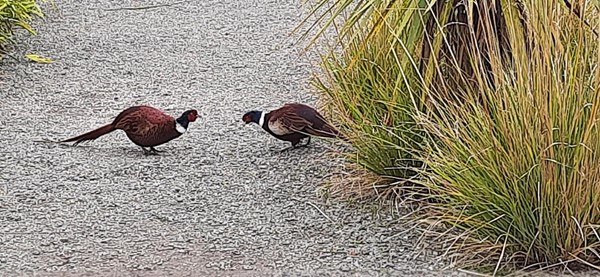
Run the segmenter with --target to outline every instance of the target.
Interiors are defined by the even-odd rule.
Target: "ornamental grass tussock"
[[[345,154],[350,162],[382,177],[383,185],[372,185],[373,178],[368,178],[366,189],[408,190],[424,209],[414,220],[426,226],[427,230],[422,238],[439,242],[458,266],[495,274],[509,273],[521,269],[556,269],[600,268],[600,74],[600,7],[597,1],[386,1],[314,0],[309,7],[310,15],[318,18],[310,31],[331,28],[337,39],[329,52],[322,53],[321,74],[315,75],[314,84],[323,94],[330,112],[354,146],[354,152]],[[344,185],[343,178],[336,180],[338,192]],[[353,185],[346,188],[364,191],[365,187]],[[313,42],[323,38],[324,32],[316,35]]]
[[[6,46],[15,43],[14,35],[17,28],[21,28],[32,35],[36,35],[36,31],[31,24],[35,17],[43,18],[44,15],[36,0],[0,0],[0,55],[6,54]],[[33,56],[29,59],[35,60],[38,56]]]

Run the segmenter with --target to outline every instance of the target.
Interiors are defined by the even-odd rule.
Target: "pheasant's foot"
[[[152,146],[150,149],[152,150],[148,150],[144,147],[141,147],[143,151],[144,156],[153,155],[157,155],[157,154],[156,150],[153,150]]]
[[[163,150],[158,150],[153,147],[150,147],[150,150],[154,153],[156,154],[162,152],[166,152]]]

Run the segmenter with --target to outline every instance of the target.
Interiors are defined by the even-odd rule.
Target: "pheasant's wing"
[[[279,113],[268,122],[270,130],[274,133],[278,135],[284,135],[291,134],[297,132],[303,132],[308,127],[312,126],[312,123],[303,117],[299,115],[292,110],[281,110],[281,112]]]
[[[299,129],[308,134],[318,136],[324,136],[328,137],[333,135],[337,132],[329,125],[324,117],[317,111],[313,108],[304,104],[296,103],[289,103],[284,105],[284,110],[294,111],[289,114],[295,114],[299,118],[298,123],[301,119],[303,124],[298,124],[298,126],[304,125],[303,128]],[[308,124],[304,124],[305,121]]]
[[[340,136],[340,135],[339,131],[323,118],[320,114],[317,114],[313,117],[314,123],[312,126],[306,128],[306,132],[310,134],[315,136],[328,137],[333,137]]]
[[[174,122],[175,118],[169,115],[158,109],[151,107],[147,107],[147,106],[142,108],[138,111],[142,111],[145,116],[144,116],[146,121],[151,124],[157,125],[168,124],[172,122]]]
[[[174,122],[174,118],[153,107],[143,106],[138,106],[126,110],[117,117],[116,128],[122,129],[130,135],[137,136],[144,136],[152,132],[153,129],[159,128],[165,124],[170,124]]]

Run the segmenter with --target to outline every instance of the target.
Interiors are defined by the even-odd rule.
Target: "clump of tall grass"
[[[369,190],[374,185],[380,188],[390,187],[390,179],[400,184],[416,175],[415,169],[421,163],[413,157],[412,149],[421,142],[419,128],[411,116],[416,112],[418,99],[414,99],[412,94],[406,92],[420,89],[411,87],[418,84],[406,80],[417,78],[418,74],[407,53],[415,53],[418,49],[416,44],[403,44],[403,40],[414,40],[422,31],[423,27],[420,21],[405,22],[408,31],[400,35],[382,21],[383,17],[374,17],[369,19],[368,25],[357,29],[349,29],[346,37],[342,38],[343,51],[339,54],[334,47],[322,58],[323,75],[313,77],[313,84],[328,96],[324,99],[332,117],[351,140],[355,151],[348,157],[357,162],[358,168],[365,168],[383,178],[377,177],[369,173],[359,175],[370,180],[363,182]],[[390,11],[384,16],[390,18],[400,18],[404,12],[398,9]],[[367,32],[374,26],[379,26],[377,32]],[[359,190],[365,188],[359,183]]]
[[[34,16],[43,17],[43,13],[36,0],[0,0],[0,53],[2,53],[5,45],[9,43],[14,43],[13,35],[14,36],[15,27],[21,27],[29,33],[35,35],[36,33],[35,29],[31,26],[31,22]]]
[[[600,60],[600,49],[598,37],[566,8],[557,2],[523,1],[521,7],[512,5],[501,7],[479,3],[480,22],[496,22],[486,11],[502,7],[502,23],[477,26],[483,35],[464,51],[469,61],[470,74],[460,79],[440,78],[437,88],[431,90],[430,95],[439,102],[445,100],[451,89],[459,92],[463,102],[435,106],[432,113],[419,115],[420,121],[431,137],[426,143],[422,157],[429,169],[423,174],[427,179],[426,184],[437,201],[430,207],[434,217],[462,232],[460,242],[477,242],[479,248],[456,244],[452,247],[468,249],[472,258],[487,258],[497,262],[495,271],[501,267],[534,265],[545,266],[575,262],[598,266],[600,262],[600,235],[600,134],[598,127],[600,100],[600,72],[597,67]],[[454,73],[463,69],[455,62]]]
[[[495,273],[516,268],[585,265],[600,269],[600,113],[600,40],[598,36],[600,8],[587,1],[512,1],[359,1],[351,8],[348,0],[322,1],[333,2],[330,11],[334,16],[350,9],[346,24],[337,29],[342,47],[341,53],[331,52],[325,56],[323,66],[325,74],[317,77],[317,83],[356,148],[354,161],[375,173],[401,179],[409,179],[427,189],[419,191],[427,201],[423,221],[443,226],[449,230],[431,237],[447,244],[452,253],[461,253],[460,263]]]

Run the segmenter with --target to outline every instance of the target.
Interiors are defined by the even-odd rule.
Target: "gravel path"
[[[38,23],[39,37],[23,37],[24,48],[55,58],[56,62],[48,65],[4,60],[0,66],[0,141],[0,276],[40,273],[45,276],[77,276],[86,272],[104,276],[160,276],[165,274],[215,276],[284,276],[316,274],[342,276],[392,273],[396,275],[465,275],[454,272],[442,272],[424,256],[411,257],[413,236],[398,236],[386,241],[400,231],[385,211],[349,208],[343,203],[329,201],[319,196],[319,184],[339,162],[326,156],[329,147],[337,147],[329,141],[313,140],[312,147],[283,153],[275,151],[288,145],[272,138],[254,126],[244,126],[239,119],[247,109],[274,108],[289,100],[316,104],[308,83],[310,64],[298,55],[287,34],[300,20],[300,7],[292,1],[259,0],[243,1],[194,1],[156,9],[105,11],[110,8],[156,4],[144,1],[57,1],[60,12],[48,10],[47,21]],[[65,138],[109,122],[122,108],[144,103],[159,107],[176,116],[188,108],[197,108],[204,117],[191,125],[189,133],[159,148],[168,151],[160,156],[146,156],[119,131],[91,143],[75,147],[37,143],[32,140],[44,138]]]

